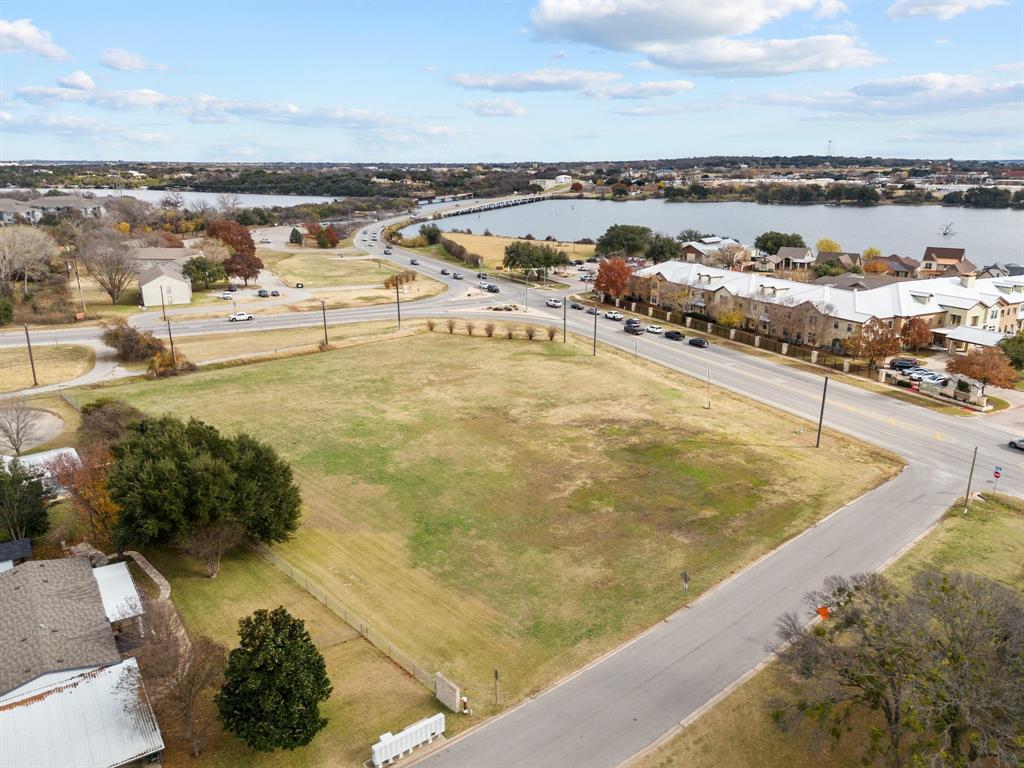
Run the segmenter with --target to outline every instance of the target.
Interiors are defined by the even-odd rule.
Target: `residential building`
[[[62,457],[68,457],[76,461],[80,458],[74,448],[65,447],[14,457],[0,454],[0,462],[7,468],[15,458],[29,472],[44,483],[45,487],[60,494],[63,490],[53,478],[49,468],[50,463]]]
[[[20,201],[9,199],[0,199],[0,225],[8,225],[20,223],[33,224],[39,221],[43,214],[40,210]]]
[[[910,257],[904,257],[894,254],[885,258],[887,269],[886,273],[893,276],[903,278],[912,278],[916,276],[921,264],[919,261]]]
[[[567,174],[560,174],[556,175],[554,180],[557,185],[570,185],[572,182],[572,177]]]
[[[863,273],[846,272],[838,275],[825,276],[814,279],[811,283],[819,285],[828,285],[847,290],[868,290],[887,285],[907,279],[879,273]]]
[[[774,255],[766,255],[765,258],[774,265],[774,270],[786,270],[809,269],[816,261],[812,251],[809,247],[784,246]]]
[[[718,263],[719,259],[718,251],[729,246],[741,246],[739,242],[733,239],[714,236],[708,236],[698,240],[682,243],[681,255],[687,262],[704,264],[713,263]]]
[[[956,265],[965,259],[965,249],[929,246],[925,250],[917,273],[917,277],[932,277],[942,275],[948,267]]]
[[[187,247],[182,248],[162,247],[146,247],[135,243],[131,248],[140,270],[157,265],[174,265],[181,266],[190,259],[202,255],[201,251]]]
[[[50,214],[57,215],[72,212],[77,213],[83,216],[97,218],[105,214],[105,204],[111,198],[89,198],[72,195],[57,195],[37,198],[29,201],[29,206],[40,211],[42,215]]]
[[[832,252],[824,251],[818,253],[815,259],[815,264],[822,264],[832,262],[848,270],[854,267],[861,267],[863,262],[861,254],[853,252]]]
[[[192,299],[192,289],[190,280],[173,264],[158,264],[141,271],[138,278],[140,302],[144,307],[159,307],[164,305],[181,304],[190,304]]]
[[[26,538],[0,543],[0,573],[11,569],[16,565],[30,557],[32,549],[31,544],[31,540]]]

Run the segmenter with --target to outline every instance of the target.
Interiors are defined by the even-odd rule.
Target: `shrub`
[[[96,444],[109,445],[120,439],[127,431],[129,425],[142,420],[146,417],[143,412],[123,401],[109,398],[101,398],[82,407],[77,435],[81,444],[90,446]]]
[[[175,351],[173,359],[170,350],[164,349],[155,354],[150,361],[146,374],[151,378],[157,378],[193,372],[197,370],[197,366],[183,355]]]
[[[420,226],[419,231],[420,236],[430,245],[436,244],[441,241],[441,229],[435,224],[424,224]]]
[[[513,339],[515,335],[518,330],[517,326],[513,325],[506,325],[505,328],[506,337],[509,339]]]
[[[456,327],[456,320],[449,318],[446,322],[446,326],[448,330],[449,334],[453,334]]]
[[[527,338],[532,341],[535,337],[538,330],[536,326],[531,325],[527,325],[524,330],[524,332]]]
[[[493,234],[490,230],[485,228],[484,233],[483,231],[483,236],[488,237],[494,236],[493,235]]]
[[[8,325],[13,321],[14,311],[14,304],[10,297],[0,297],[0,326]]]
[[[151,358],[164,349],[164,343],[148,331],[141,331],[133,327],[123,318],[113,318],[102,325],[104,330],[101,338],[104,344],[117,352],[118,359],[122,361],[139,361]]]
[[[471,320],[467,320],[465,323],[465,327],[469,336],[472,336],[476,326],[475,322]]]
[[[493,337],[496,327],[494,323],[489,323],[484,324],[483,328],[485,333],[488,338]]]
[[[430,332],[434,332],[436,325],[436,321],[432,319],[428,319],[426,322],[427,327]]]
[[[547,337],[549,341],[553,341],[557,333],[557,328],[553,327],[554,326],[550,326],[546,328]]]

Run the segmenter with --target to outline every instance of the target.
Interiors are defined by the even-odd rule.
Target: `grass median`
[[[310,288],[356,285],[381,285],[388,276],[399,273],[403,269],[387,260],[346,257],[338,257],[341,248],[316,252],[305,251],[287,252],[260,250],[257,254],[267,268],[291,286],[300,281]]]
[[[38,334],[33,349],[36,377],[40,386],[68,381],[84,374],[93,368],[95,358],[92,349],[83,346],[62,344],[58,345],[39,343]],[[33,386],[32,368],[26,347],[12,348],[0,348],[0,392],[13,391]]]
[[[439,669],[461,684],[479,712],[495,711],[489,700],[495,668],[502,677],[502,707],[536,691],[654,623],[735,571],[899,470],[897,461],[885,453],[835,433],[816,451],[809,423],[725,392],[714,392],[714,409],[705,410],[702,383],[608,349],[591,358],[587,344],[474,338],[437,331],[309,356],[207,372],[174,380],[132,383],[102,390],[102,395],[125,398],[147,412],[197,416],[229,431],[245,430],[274,444],[291,461],[304,495],[304,519],[296,538],[276,549],[426,669]],[[679,571],[691,573],[689,595],[680,593]]]

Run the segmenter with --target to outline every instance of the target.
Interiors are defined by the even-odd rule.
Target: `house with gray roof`
[[[156,264],[142,271],[138,278],[140,302],[145,307],[160,307],[161,305],[188,304],[192,302],[192,291],[191,282],[182,272],[180,266],[173,264]],[[180,249],[160,249],[164,250],[182,250]]]
[[[0,572],[9,570],[22,561],[30,557],[32,549],[31,544],[31,540],[26,538],[0,543]]]

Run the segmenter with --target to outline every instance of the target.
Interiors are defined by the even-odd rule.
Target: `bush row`
[[[502,336],[508,339],[523,338],[530,340],[546,337],[551,342],[559,332],[555,326],[547,326],[508,324],[499,325],[492,322],[480,322],[473,320],[462,321],[462,328],[468,336],[473,336],[478,331],[487,337]],[[439,328],[453,335],[459,328],[459,322],[452,318],[442,321],[428,319],[426,322],[428,330],[432,332]]]

